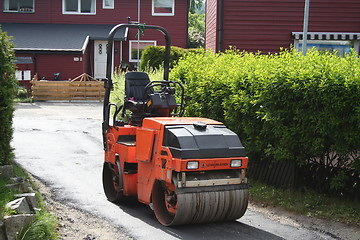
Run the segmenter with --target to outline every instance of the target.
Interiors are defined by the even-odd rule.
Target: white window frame
[[[86,13],[81,12],[81,0],[77,0],[78,1],[78,7],[77,11],[66,11],[65,4],[66,4],[66,0],[62,0],[62,13],[64,14],[81,15],[96,15],[96,0],[91,0],[94,7],[94,12]],[[75,0],[73,0],[75,1],[77,1]]]
[[[152,0],[152,16],[174,16],[175,14],[175,1],[177,0],[172,0],[173,2],[172,8],[172,12],[170,13],[156,13],[155,10],[155,0]]]
[[[23,80],[31,80],[31,70],[24,70],[23,73]]]
[[[16,79],[19,81],[23,80],[22,73],[22,71],[20,70],[16,70],[15,75]]]
[[[107,1],[110,1],[111,6],[110,4],[110,6],[106,6],[106,2],[107,0],[103,0],[103,9],[114,9],[114,0],[109,0]]]
[[[129,40],[129,62],[136,62],[141,61],[137,59],[133,59],[132,56],[132,50],[131,52],[133,44],[137,44],[139,40]],[[140,40],[139,42],[142,43],[152,43],[154,47],[155,45],[156,47],[157,41],[151,40]]]
[[[24,13],[34,13],[35,11],[35,0],[32,0],[32,10],[30,11],[20,11],[19,1],[21,0],[17,0],[18,2],[18,9],[17,11],[11,10],[9,10],[9,1],[11,0],[4,0],[3,3],[3,12],[7,12]]]
[[[18,81],[27,80],[31,80],[31,70],[17,70],[16,69],[15,76]]]

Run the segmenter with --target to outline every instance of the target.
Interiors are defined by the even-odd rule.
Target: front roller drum
[[[157,181],[154,186],[152,193],[152,198],[154,211],[157,218],[160,223],[166,226],[170,226],[201,223],[225,221],[233,221],[243,216],[247,208],[248,202],[248,189],[227,190],[221,191],[176,194],[174,185],[169,186],[159,181]]]

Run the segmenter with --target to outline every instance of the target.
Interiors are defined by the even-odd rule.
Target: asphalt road
[[[170,228],[160,225],[149,207],[136,202],[118,205],[108,202],[103,192],[101,176],[102,172],[103,156],[101,133],[102,103],[97,102],[85,103],[63,103],[42,102],[30,104],[17,104],[13,122],[14,134],[12,145],[15,149],[16,161],[33,175],[49,186],[58,200],[102,218],[106,219],[114,225],[136,239],[208,239],[268,239],[339,239],[329,234],[305,228],[290,222],[273,220],[253,210],[248,210],[242,219],[232,222],[195,225]],[[113,239],[118,239],[115,235]]]

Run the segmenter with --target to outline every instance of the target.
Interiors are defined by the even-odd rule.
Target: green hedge
[[[141,55],[140,69],[144,71],[153,71],[161,69],[163,67],[165,48],[164,46],[147,46]],[[174,65],[176,65],[180,58],[184,56],[189,52],[197,52],[200,50],[194,49],[185,49],[178,47],[173,47],[172,45],[170,53],[170,68],[173,68]]]
[[[15,67],[14,63],[15,57],[14,53],[12,49],[13,45],[11,44],[8,35],[0,30],[0,165],[8,164],[12,156],[12,150],[10,144],[13,132],[12,128],[13,106],[13,100],[15,96],[15,92],[17,84],[14,73],[15,73]]]
[[[324,53],[313,50],[305,56],[294,50],[283,50],[279,54],[267,55],[248,53],[231,50],[225,53],[215,54],[208,52],[204,54],[189,54],[172,70],[171,79],[182,81],[187,87],[187,115],[209,117],[223,122],[239,134],[245,146],[252,161],[290,160],[295,161],[300,165],[310,162],[316,162],[327,166],[356,169],[358,175],[360,170],[360,60],[358,55],[353,52],[344,58],[338,56],[334,53]],[[331,180],[330,184],[332,188],[341,188],[345,181],[340,174]]]

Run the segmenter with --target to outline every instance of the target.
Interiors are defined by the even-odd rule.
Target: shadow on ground
[[[251,240],[255,239],[278,240],[282,238],[273,234],[254,227],[237,221],[217,223],[199,224],[183,226],[169,227],[165,227],[158,222],[152,210],[146,205],[140,203],[135,199],[128,202],[118,204],[119,208],[128,214],[139,219],[152,226],[180,239],[195,240],[204,239],[208,240],[215,239],[232,239]]]

